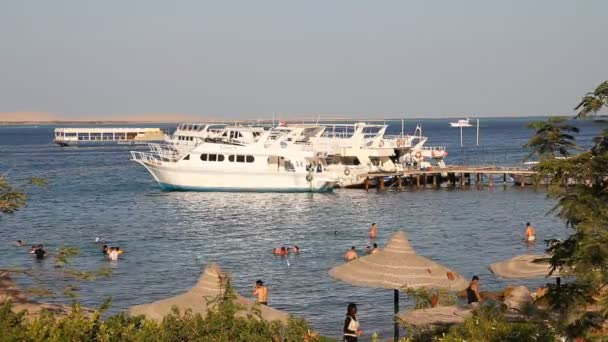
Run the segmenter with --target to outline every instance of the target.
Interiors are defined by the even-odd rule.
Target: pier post
[[[365,190],[368,191],[369,191],[370,180],[369,176],[367,176],[364,182]]]
[[[416,176],[416,187],[420,187],[420,176],[418,173]]]
[[[467,179],[467,185],[470,186],[471,184],[471,175],[469,172],[467,175],[466,173]]]
[[[503,187],[506,187],[507,185],[507,173],[504,173],[503,176]]]
[[[476,173],[476,184],[479,184],[481,180],[481,175],[480,173]]]
[[[402,191],[403,187],[402,186],[402,178],[401,176],[397,176],[397,183],[399,184],[397,184],[399,191]]]
[[[523,175],[519,175],[520,185],[522,188],[525,187],[524,175],[523,177]]]
[[[489,187],[493,187],[494,185],[494,179],[493,174],[489,174],[487,175],[488,177],[488,185]]]
[[[459,179],[460,187],[463,188],[464,186],[464,173],[460,173],[460,181]]]
[[[437,178],[437,174],[433,174],[433,187],[437,187],[438,185]]]

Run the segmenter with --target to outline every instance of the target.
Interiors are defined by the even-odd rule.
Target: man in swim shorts
[[[535,241],[535,237],[536,235],[535,230],[528,221],[526,224],[526,228],[525,237],[526,241],[530,242]]]

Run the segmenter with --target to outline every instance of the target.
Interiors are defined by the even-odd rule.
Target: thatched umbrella
[[[212,301],[222,295],[224,290],[222,284],[226,276],[220,269],[217,264],[211,263],[205,270],[194,287],[187,292],[176,296],[151,303],[133,306],[127,311],[132,315],[145,315],[147,318],[161,321],[165,315],[169,314],[174,306],[183,311],[189,309],[194,313],[199,313],[204,316],[208,311],[212,305]],[[286,323],[290,314],[265,305],[259,305],[261,316],[264,320],[271,321],[278,320]],[[237,294],[235,302],[243,308],[237,315],[244,316],[250,312],[255,303],[251,300]]]
[[[439,325],[444,326],[461,323],[464,323],[465,318],[472,316],[472,310],[460,308],[456,306],[439,306],[432,308],[425,308],[399,313],[398,317],[405,322],[415,326]]]
[[[422,288],[443,289],[458,291],[467,287],[468,283],[463,277],[447,268],[421,256],[417,255],[408,242],[407,235],[401,230],[392,235],[385,249],[377,253],[369,255],[333,268],[329,272],[330,277],[356,285],[371,287],[380,287],[394,290],[394,311],[396,315],[399,310],[399,289],[404,287],[409,288]],[[398,324],[395,316],[395,340],[398,340]]]
[[[491,272],[500,277],[514,279],[523,279],[545,277],[551,276],[556,278],[556,282],[559,287],[562,275],[557,269],[550,275],[551,266],[548,260],[549,256],[541,254],[539,255],[519,255],[503,261],[494,263],[488,267]]]

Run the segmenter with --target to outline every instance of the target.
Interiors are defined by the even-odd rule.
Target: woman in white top
[[[344,335],[343,341],[348,342],[358,342],[358,336],[362,336],[362,331],[360,328],[359,323],[356,318],[357,308],[355,303],[350,303],[347,308],[347,316],[345,322],[343,331]]]

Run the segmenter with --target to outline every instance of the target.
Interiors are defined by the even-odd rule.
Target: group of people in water
[[[277,256],[285,256],[291,253],[295,254],[299,254],[300,250],[300,248],[296,245],[295,245],[291,247],[278,247],[273,249],[272,253]]]
[[[344,261],[350,261],[358,259],[359,255],[358,254],[355,246],[352,246],[344,255]],[[366,255],[378,253],[380,250],[376,242],[371,245],[372,246],[368,245],[364,248],[364,252]],[[372,223],[369,232],[369,237],[372,242],[376,239],[378,232],[378,228],[377,223]]]

